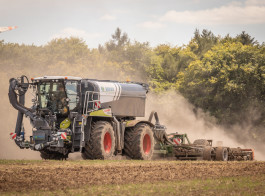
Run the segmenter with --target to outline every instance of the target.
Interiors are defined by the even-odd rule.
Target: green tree
[[[249,116],[250,110],[256,110],[262,113],[264,112],[265,104],[264,100],[265,92],[265,54],[257,47],[249,45],[244,45],[239,42],[235,43],[227,42],[229,43],[219,44],[213,47],[212,50],[208,51],[201,60],[193,61],[184,72],[179,73],[177,84],[179,91],[186,97],[196,106],[208,111],[222,123],[229,124],[239,123],[243,120],[247,120],[253,122],[257,120],[256,118]],[[261,118],[265,119],[265,115]]]
[[[118,27],[113,35],[112,33],[112,39],[108,42],[105,43],[105,45],[108,51],[117,50],[123,49],[123,47],[125,47],[130,41],[128,37],[127,33],[122,33],[122,30],[119,28]]]
[[[188,46],[189,48],[190,46],[191,51],[195,53],[197,56],[201,58],[203,55],[215,45],[218,43],[219,39],[219,38],[214,35],[211,31],[204,29],[203,30],[201,34],[197,28],[194,34],[194,39],[193,37]]]
[[[198,58],[197,57],[190,49],[189,47],[183,48],[185,47],[172,47],[168,45],[163,44],[158,46],[154,49],[154,54],[151,59],[151,64],[148,68],[147,71],[150,77],[150,78],[153,88],[156,88],[156,91],[161,91],[174,88],[176,87],[176,82],[178,78],[177,76],[180,71],[184,71],[192,61],[193,61]]]
[[[73,64],[83,59],[86,60],[86,58],[89,52],[89,50],[84,40],[75,37],[71,37],[69,38],[64,38],[54,39],[49,42],[44,48],[46,52],[47,58],[47,64],[53,64],[59,61],[62,61],[67,63],[68,64]]]
[[[256,38],[252,37],[244,31],[243,32],[235,37],[235,40],[240,42],[244,45],[255,45],[259,43],[254,39]]]

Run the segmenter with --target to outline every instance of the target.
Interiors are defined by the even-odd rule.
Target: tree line
[[[214,35],[210,30],[196,31],[188,44],[181,46],[174,46],[167,44],[161,44],[155,47],[151,47],[148,42],[131,41],[126,33],[117,28],[110,40],[96,48],[89,48],[83,39],[74,37],[58,39],[54,39],[42,46],[29,45],[12,43],[6,43],[4,40],[0,41],[0,60],[1,72],[11,76],[18,74],[26,74],[31,76],[46,75],[70,75],[102,79],[134,80],[148,83],[153,93],[162,93],[168,90],[178,91],[195,106],[195,113],[196,108],[200,108],[216,118],[219,124],[229,127],[238,124],[243,126],[247,123],[253,125],[249,136],[260,141],[265,139],[264,129],[265,125],[265,43],[259,43],[252,37],[244,31],[234,37],[227,35],[223,37]]]

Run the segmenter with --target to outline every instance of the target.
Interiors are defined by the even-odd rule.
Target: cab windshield
[[[62,114],[63,114],[67,113],[68,109],[67,108],[66,95],[64,87],[64,84],[61,82],[43,82],[38,84],[39,100],[39,105],[41,109],[46,108],[50,110],[54,113],[57,114],[57,113]]]

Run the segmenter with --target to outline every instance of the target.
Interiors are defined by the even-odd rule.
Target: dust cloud
[[[15,75],[13,76],[4,73],[0,73],[0,78],[2,89],[1,87],[1,92],[0,107],[1,111],[0,116],[1,127],[0,132],[1,137],[0,138],[0,159],[41,159],[38,152],[33,151],[29,149],[20,149],[10,137],[10,132],[14,132],[16,123],[17,114],[17,110],[14,109],[9,102],[8,96],[9,80],[11,77],[15,77]],[[29,124],[29,120],[24,118],[24,125],[26,130],[26,134],[25,136],[27,140],[30,135],[31,135],[31,127]],[[29,95],[27,92],[27,97],[28,99]],[[27,105],[28,100],[27,98],[26,103]]]
[[[160,123],[167,127],[167,133],[172,133],[176,132],[181,133],[187,133],[190,140],[192,142],[196,139],[213,139],[213,145],[217,146],[219,141],[223,141],[223,146],[231,147],[252,148],[255,150],[255,160],[265,160],[264,152],[265,146],[264,144],[257,144],[250,140],[242,142],[237,140],[237,136],[245,132],[242,128],[236,127],[230,128],[232,129],[228,131],[222,127],[217,125],[215,119],[209,115],[200,110],[195,112],[194,106],[187,101],[183,96],[175,92],[168,91],[163,93],[159,95],[152,94],[148,94],[147,98],[146,107],[146,119],[152,110],[158,112]]]

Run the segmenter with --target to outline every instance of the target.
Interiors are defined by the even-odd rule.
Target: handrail
[[[87,114],[89,112],[93,111],[97,109],[95,106],[95,102],[99,102],[100,100],[100,94],[99,92],[91,91],[86,91],[84,102],[83,109],[83,114]],[[93,103],[92,108],[93,109],[89,110],[88,105],[89,107],[89,103]],[[96,93],[98,95],[98,99],[94,100],[93,98]],[[90,98],[90,94],[91,96],[91,101]]]

